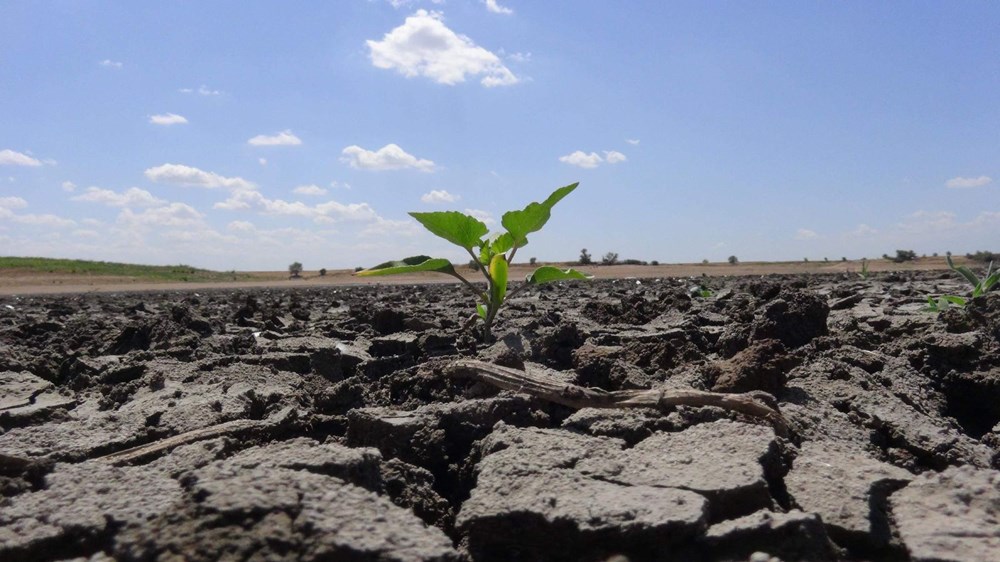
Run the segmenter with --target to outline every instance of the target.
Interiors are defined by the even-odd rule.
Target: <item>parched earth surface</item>
[[[973,300],[968,308],[926,313],[926,295],[966,291],[949,272],[910,272],[865,279],[843,275],[711,279],[712,296],[691,296],[688,279],[605,280],[545,287],[520,293],[501,314],[490,346],[462,331],[471,303],[460,285],[334,287],[0,297],[0,560],[396,560],[400,561],[601,560],[998,560],[1000,548],[1000,292]],[[770,393],[789,425],[787,436],[761,421],[715,407],[678,407],[670,411],[574,409],[451,375],[450,362],[470,358],[547,375],[575,385],[613,390],[657,388]]]

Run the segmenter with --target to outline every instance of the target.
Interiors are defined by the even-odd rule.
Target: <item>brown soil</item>
[[[260,286],[154,286],[100,283],[66,294],[69,285],[10,285],[0,299],[0,560],[507,560],[834,560],[986,560],[995,557],[1000,541],[1000,293],[977,298],[966,308],[926,313],[926,296],[968,292],[964,282],[950,271],[877,272],[872,278],[845,273],[761,276],[765,268],[792,264],[590,268],[596,274],[623,278],[554,284],[521,292],[502,312],[489,345],[461,328],[472,311],[469,295],[456,284],[365,284],[343,272],[298,281],[262,277]],[[470,359],[511,367],[576,386],[618,391],[657,389],[750,393],[781,411],[788,431],[728,409],[684,406],[628,410],[575,408],[453,376],[452,364]],[[713,291],[708,298],[690,293],[697,281]],[[839,263],[803,267],[850,268]]]

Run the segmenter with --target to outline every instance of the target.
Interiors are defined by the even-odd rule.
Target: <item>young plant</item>
[[[862,259],[861,270],[858,275],[863,279],[868,279],[871,275],[869,268],[867,259]]]
[[[963,298],[951,295],[943,295],[936,300],[935,300],[933,296],[928,296],[928,305],[924,310],[928,312],[940,313],[953,305],[964,309],[967,301]]]
[[[990,290],[1000,281],[1000,270],[993,272],[993,262],[990,262],[986,274],[983,278],[979,278],[972,270],[965,266],[955,266],[949,254],[946,258],[949,268],[963,276],[973,286],[972,299],[983,295]]]
[[[383,263],[356,273],[360,276],[378,276],[428,271],[442,273],[455,277],[471,290],[477,299],[476,311],[483,324],[483,339],[488,342],[492,337],[492,326],[497,314],[504,303],[526,287],[562,280],[588,279],[592,276],[573,269],[561,270],[552,266],[540,266],[527,276],[524,284],[508,292],[508,269],[518,249],[528,244],[527,235],[540,230],[548,220],[553,206],[577,187],[578,182],[555,190],[544,202],[532,202],[521,210],[509,211],[502,216],[501,223],[506,232],[489,235],[488,226],[474,217],[454,211],[438,212],[414,212],[408,213],[434,234],[466,250],[486,280],[486,291],[482,290],[457,272],[453,264],[446,259],[422,255]]]

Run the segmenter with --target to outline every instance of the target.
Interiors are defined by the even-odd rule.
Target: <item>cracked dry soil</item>
[[[716,279],[710,298],[691,298],[688,279],[594,281],[530,290],[509,303],[496,325],[497,343],[485,346],[459,331],[470,310],[460,286],[442,285],[4,297],[0,304],[0,560],[498,560],[998,560],[1000,550],[1000,293],[936,315],[922,311],[928,293],[963,291],[951,273],[886,274],[877,279],[814,276]],[[791,430],[786,439],[759,421],[713,407],[678,407],[671,411],[573,409],[445,375],[450,360],[473,358],[602,389],[685,388],[723,392],[766,391],[774,396]]]

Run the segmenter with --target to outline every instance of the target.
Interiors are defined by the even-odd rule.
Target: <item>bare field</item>
[[[357,277],[352,270],[331,270],[323,277],[316,271],[305,271],[301,279],[289,279],[287,272],[277,271],[239,272],[240,281],[184,282],[161,281],[119,276],[98,276],[83,274],[40,274],[36,271],[0,268],[0,295],[167,290],[199,290],[213,288],[289,287],[294,286],[311,287],[365,285],[376,284],[389,285],[456,282],[452,278],[434,273],[368,278]],[[648,265],[580,266],[570,263],[552,263],[561,267],[573,267],[594,275],[598,279],[633,278],[657,278],[743,276],[778,274],[809,274],[856,273],[861,271],[861,260],[848,261],[772,262],[748,262],[731,265],[727,263],[699,263]],[[869,272],[944,270],[948,267],[944,257],[930,257],[902,263],[881,259],[868,261]],[[511,279],[522,278],[536,267],[526,264],[514,264],[511,269]],[[458,270],[472,280],[477,280],[478,274],[463,266]],[[977,265],[963,258],[955,258],[956,264]]]

